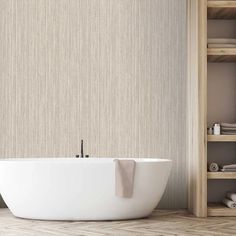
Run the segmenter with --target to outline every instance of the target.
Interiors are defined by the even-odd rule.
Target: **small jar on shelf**
[[[216,135],[220,135],[221,133],[221,128],[219,123],[214,123],[213,128],[213,134]]]

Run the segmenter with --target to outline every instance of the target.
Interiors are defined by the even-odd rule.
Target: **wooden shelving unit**
[[[208,48],[207,51],[207,56],[208,62],[236,62],[236,48]]]
[[[207,215],[210,216],[236,216],[236,209],[231,209],[224,206],[223,204],[219,203],[208,203]]]
[[[210,142],[236,142],[236,135],[208,135],[207,137],[207,141]]]
[[[207,174],[207,178],[210,179],[236,179],[236,172],[208,172]]]
[[[208,7],[207,11],[208,17],[208,19],[236,19],[236,2],[234,1],[208,1],[207,5]]]
[[[236,210],[228,208],[221,203],[215,204],[210,202],[221,202],[224,194],[228,191],[236,191],[234,180],[236,185],[236,172],[207,172],[207,161],[214,161],[220,164],[228,164],[234,162],[234,141],[236,146],[236,135],[207,135],[207,126],[211,125],[215,122],[231,122],[236,119],[234,90],[236,83],[235,67],[232,63],[236,63],[236,48],[207,48],[207,38],[236,38],[234,26],[234,22],[228,19],[236,19],[236,1],[220,1],[194,0],[189,3],[188,14],[189,24],[188,29],[189,33],[188,37],[189,49],[189,76],[190,78],[188,87],[190,91],[189,94],[194,94],[190,99],[188,108],[190,120],[189,124],[189,141],[190,171],[189,208],[197,217],[218,216],[236,216]],[[232,109],[227,111],[227,106],[232,107]],[[218,185],[222,184],[219,188],[220,191],[217,190]],[[219,19],[227,19],[227,21],[223,21]],[[208,30],[209,26],[214,28]]]
[[[207,19],[236,19],[236,1],[207,1]],[[207,62],[212,63],[229,63],[236,63],[236,48],[207,48]],[[211,203],[207,202],[207,216],[236,216],[236,209],[231,209],[220,203]],[[236,180],[236,172],[207,172],[207,188],[209,184],[215,184],[214,180],[223,180],[222,184],[227,183],[223,181]],[[220,147],[216,146],[218,142],[225,143],[224,145],[228,143],[236,142],[236,135],[207,135],[207,143],[217,143],[213,145],[211,144],[211,150]],[[212,118],[217,119],[217,114],[211,113],[211,122]],[[226,146],[221,146],[226,149],[221,151],[226,154],[223,155],[227,155],[227,150]],[[208,73],[208,77],[212,71],[213,67],[207,67],[211,69]],[[209,159],[208,155],[210,155],[207,151],[206,157],[207,161]],[[218,192],[208,192],[208,194],[215,194]],[[223,160],[216,159],[215,162],[219,161],[221,163]],[[215,29],[217,29],[217,22],[215,22]],[[222,32],[222,28],[219,28],[219,32]],[[210,104],[213,106],[216,104],[212,103]],[[222,82],[222,86],[224,86],[224,82]],[[208,82],[209,78],[206,78]],[[227,119],[227,116],[223,118]],[[209,147],[206,145],[206,149]],[[226,96],[228,94],[223,94]],[[211,154],[211,159],[213,157]],[[236,157],[235,160],[236,163]],[[227,191],[227,189],[224,190]]]

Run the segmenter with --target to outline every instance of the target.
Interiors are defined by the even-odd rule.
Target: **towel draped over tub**
[[[133,160],[126,160],[116,159],[114,160],[115,164],[115,192],[116,196],[124,198],[132,198],[133,194],[134,183],[135,169],[136,162]]]

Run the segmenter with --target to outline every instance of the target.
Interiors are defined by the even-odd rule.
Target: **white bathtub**
[[[136,168],[133,197],[129,199],[115,196],[115,164],[112,158],[42,158],[12,158],[0,160],[0,192],[5,202],[13,214],[17,217],[32,219],[51,220],[114,220],[139,218],[148,216],[158,204],[164,192],[170,172],[171,166],[171,161],[164,159],[134,159],[136,162]]]

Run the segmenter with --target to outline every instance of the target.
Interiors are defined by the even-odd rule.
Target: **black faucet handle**
[[[85,155],[85,158],[89,158],[89,155]]]
[[[77,155],[74,157],[78,158],[81,156]]]

